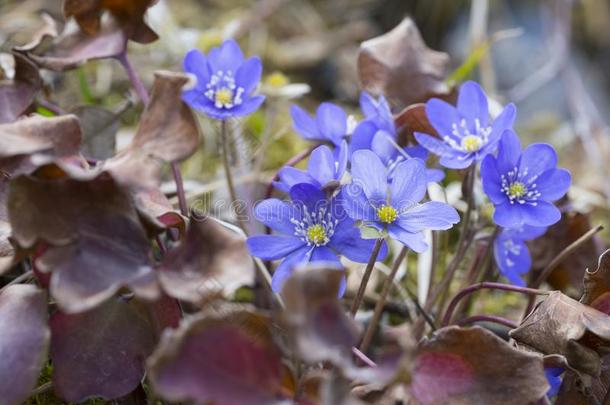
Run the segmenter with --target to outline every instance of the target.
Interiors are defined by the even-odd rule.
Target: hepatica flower
[[[185,71],[194,75],[197,79],[197,83],[194,88],[187,90],[183,93],[183,100],[192,107],[215,119],[226,119],[232,117],[248,115],[258,109],[264,100],[264,96],[254,95],[255,90],[260,82],[262,70],[261,60],[256,56],[245,60],[242,51],[234,40],[226,40],[219,48],[212,48],[207,56],[198,50],[191,50],[186,54],[183,65]]]
[[[481,174],[483,189],[494,205],[495,209],[493,217],[495,223],[505,228],[517,228],[524,224],[538,227],[549,226],[559,221],[561,215],[557,207],[552,203],[565,195],[571,183],[571,175],[567,170],[556,168],[557,162],[557,154],[551,145],[540,143],[532,144],[522,151],[518,137],[513,131],[507,129],[502,136],[499,146],[497,158],[489,154],[483,161],[481,167]]]
[[[427,134],[415,133],[416,140],[431,152],[441,157],[440,164],[450,169],[461,169],[470,166],[473,161],[480,161],[488,154],[494,152],[501,135],[505,129],[511,129],[517,112],[513,104],[508,104],[493,122],[489,119],[488,102],[487,97],[481,88],[477,83],[469,81],[464,83],[460,89],[457,104],[457,108],[439,99],[431,99],[426,104],[426,114],[431,124],[440,136],[440,139]]]
[[[334,185],[338,186],[340,181],[344,174],[347,166],[348,160],[347,154],[348,150],[347,144],[344,140],[342,145],[336,149],[334,153],[327,146],[323,145],[318,147],[312,151],[309,161],[307,171],[303,171],[296,168],[287,166],[281,169],[279,173],[279,181],[274,183],[275,188],[288,193],[291,187],[300,183],[305,183],[313,185],[321,189],[325,189]]]
[[[376,154],[368,150],[355,151],[352,160],[352,171],[353,183],[344,187],[341,194],[347,211],[351,217],[388,234],[390,236],[418,253],[428,249],[422,231],[427,229],[438,230],[447,230],[459,221],[459,215],[454,208],[444,203],[434,201],[418,204],[425,196],[427,183],[424,164],[422,160],[414,158],[400,163],[395,167],[393,181],[388,183],[388,170]]]
[[[494,241],[494,257],[501,274],[509,280],[513,284],[523,286],[526,284],[520,276],[528,272],[531,266],[531,258],[529,251],[525,242],[536,238],[546,233],[547,227],[536,227],[524,225],[517,228],[509,229],[503,229]]]
[[[304,139],[314,141],[330,142],[339,147],[347,134],[351,132],[346,113],[338,106],[329,102],[325,102],[320,104],[314,117],[310,116],[305,110],[296,105],[292,105],[290,111],[292,117],[294,130],[301,135]]]
[[[254,213],[257,219],[278,233],[277,235],[261,235],[248,237],[247,245],[252,255],[265,260],[283,260],[273,273],[272,288],[279,293],[285,280],[289,277],[295,265],[312,261],[327,261],[340,263],[339,256],[344,256],[355,262],[366,263],[374,247],[374,240],[361,239],[359,230],[335,199],[328,199],[323,191],[310,184],[298,184],[290,189],[291,202],[286,202],[276,199],[267,199],[256,205]],[[384,244],[380,253],[379,261],[387,254],[387,248]],[[345,282],[340,290],[343,295]]]

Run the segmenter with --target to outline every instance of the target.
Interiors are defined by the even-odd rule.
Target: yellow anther
[[[398,213],[396,209],[391,206],[387,205],[383,205],[377,209],[377,215],[380,221],[384,223],[391,223],[395,221],[398,215]]]
[[[266,83],[271,86],[276,87],[281,87],[285,86],[289,84],[289,80],[287,76],[286,76],[282,73],[278,71],[277,71],[267,76]]]
[[[215,96],[215,103],[223,106],[228,105],[233,103],[233,91],[225,87],[222,88],[216,91]]]
[[[474,152],[478,151],[481,147],[482,145],[482,141],[480,137],[473,135],[467,135],[461,140],[461,144],[462,148],[468,152]]]
[[[322,244],[326,242],[327,236],[324,226],[318,224],[308,226],[307,231],[307,237],[308,241],[316,245]]]
[[[525,195],[527,191],[527,189],[525,185],[521,182],[516,182],[512,183],[509,187],[508,191],[509,197],[514,198],[519,198]]]

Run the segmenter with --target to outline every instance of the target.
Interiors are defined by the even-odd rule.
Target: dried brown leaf
[[[13,80],[0,82],[0,123],[9,123],[14,121],[26,111],[33,101],[42,84],[38,69],[35,65],[22,55],[15,53],[13,55],[15,63],[14,68],[15,72]]]
[[[415,24],[411,18],[406,18],[396,27],[387,33],[362,43],[358,59],[358,73],[363,89],[375,95],[385,95],[393,106],[401,109],[412,104],[425,101],[432,96],[446,95],[449,91],[448,87],[445,83],[446,69],[450,59],[447,54],[432,50],[426,46]]]

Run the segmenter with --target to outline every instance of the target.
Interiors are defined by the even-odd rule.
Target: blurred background
[[[524,142],[543,141],[552,143],[560,153],[560,165],[573,170],[574,186],[570,193],[571,207],[592,217],[586,221],[608,224],[610,192],[610,135],[607,128],[610,117],[610,1],[606,0],[323,0],[159,0],[147,13],[148,22],[161,38],[148,46],[130,42],[128,54],[146,84],[151,85],[154,71],[159,69],[180,70],[183,55],[193,47],[206,51],[228,37],[237,37],[247,55],[260,55],[264,64],[264,82],[261,91],[268,95],[264,109],[236,124],[242,136],[238,136],[235,163],[239,186],[260,190],[279,166],[307,146],[292,132],[288,109],[292,103],[298,103],[311,111],[322,101],[333,100],[358,116],[357,103],[361,88],[358,75],[357,58],[361,43],[391,30],[407,16],[413,18],[428,47],[447,54],[446,79],[449,85],[468,79],[478,80],[490,95],[500,103],[514,102],[519,110],[516,128]],[[61,74],[44,71],[47,98],[68,112],[79,105],[96,104],[119,113],[115,127],[117,148],[128,142],[137,122],[140,107],[121,108],[129,93],[129,81],[115,60],[98,60]],[[0,0],[0,51],[8,53],[13,46],[26,44],[43,24],[41,14],[46,13],[63,25],[62,0]],[[201,118],[205,143],[203,150],[183,164],[189,198],[193,203],[209,204],[201,197],[223,192],[224,184],[219,166],[216,124]],[[172,183],[168,181],[166,191],[171,194]]]

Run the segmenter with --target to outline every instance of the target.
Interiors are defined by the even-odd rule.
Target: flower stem
[[[604,229],[602,225],[598,225],[587,232],[575,241],[562,250],[542,271],[538,277],[533,282],[529,284],[529,287],[538,288],[550,275],[554,269],[570,255],[599,232]],[[530,297],[525,311],[522,318],[524,318],[530,313],[533,308],[534,302],[534,297]]]
[[[491,315],[475,315],[461,320],[456,323],[460,326],[464,326],[472,324],[478,322],[489,322],[498,324],[506,326],[512,329],[518,328],[518,324],[511,320],[502,317]]]
[[[128,57],[126,50],[116,57],[116,58],[124,69],[140,101],[146,106],[150,103],[150,98],[147,90],[136,70],[135,70]],[[183,181],[179,166],[176,162],[170,162],[172,172],[176,186],[176,190],[180,209],[182,215],[187,216],[189,215],[188,208],[184,191]]]
[[[368,325],[361,343],[360,348],[361,352],[366,352],[372,340],[378,323],[383,312],[384,306],[393,283],[396,274],[401,264],[405,259],[409,249],[405,246],[401,250],[394,262],[390,273],[385,280],[380,296],[375,306],[373,315]]]
[[[517,292],[530,295],[548,295],[549,292],[531,288],[493,282],[483,282],[469,286],[457,293],[451,301],[443,319],[442,326],[448,326],[451,320],[454,311],[461,299],[481,289],[495,289],[507,291]]]
[[[357,356],[362,362],[370,367],[377,367],[377,364],[374,362],[369,358],[361,351],[355,347],[352,347],[352,350],[353,354]]]
[[[246,225],[241,218],[238,211],[237,202],[237,196],[234,184],[229,160],[230,148],[230,137],[229,124],[227,120],[221,120],[222,155],[224,168],[230,200],[230,204],[240,227],[247,236],[248,232]]]
[[[361,303],[369,280],[380,250],[383,244],[384,240],[383,238],[378,238],[375,243],[374,247],[368,262],[362,279],[357,293],[352,303],[350,310],[351,315],[354,316],[358,310]]]

